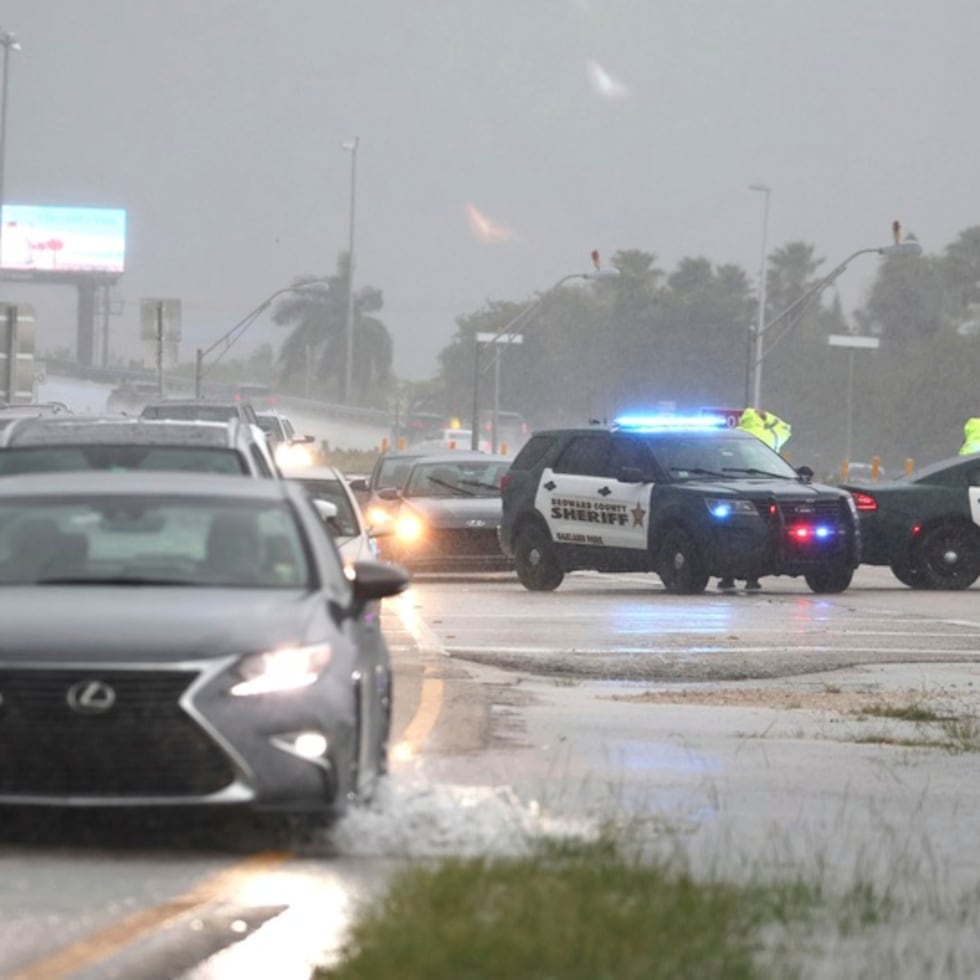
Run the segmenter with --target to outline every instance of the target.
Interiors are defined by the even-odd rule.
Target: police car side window
[[[580,475],[603,476],[608,475],[608,468],[610,441],[607,436],[597,434],[577,437],[572,440],[560,456],[554,468],[555,472]]]
[[[554,437],[544,436],[533,436],[522,448],[511,464],[512,469],[522,471],[533,469],[553,447],[557,441]]]
[[[645,446],[637,440],[618,436],[613,438],[610,460],[610,475],[615,477],[621,472],[623,468],[627,468],[640,471],[643,475],[650,475],[653,468],[651,456]]]

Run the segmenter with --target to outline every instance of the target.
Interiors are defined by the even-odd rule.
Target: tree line
[[[398,411],[424,410],[469,419],[477,376],[482,409],[491,405],[494,355],[500,357],[500,407],[522,413],[534,427],[609,419],[625,411],[744,406],[747,402],[752,332],[758,320],[758,283],[737,265],[716,265],[704,256],[684,258],[671,271],[660,267],[656,253],[633,249],[616,252],[611,261],[619,277],[571,283],[524,301],[494,300],[456,319],[454,336],[438,356],[437,372],[428,382],[395,387],[391,378],[393,341],[381,318],[382,290],[366,286],[355,292],[353,379],[357,403],[380,406],[400,391]],[[761,406],[777,413],[794,426],[788,454],[823,474],[836,469],[844,457],[849,351],[828,345],[827,335],[846,333],[879,337],[879,349],[854,351],[852,462],[880,455],[889,470],[900,472],[906,457],[921,463],[956,453],[966,418],[980,414],[980,225],[966,229],[939,254],[882,256],[865,303],[847,317],[832,287],[814,294],[797,312],[765,332]],[[339,393],[346,347],[346,256],[342,254],[328,290],[290,293],[274,310],[273,320],[289,330],[276,359],[284,386],[297,391],[313,382],[320,398]],[[827,275],[826,261],[810,243],[795,240],[769,253],[764,323],[771,323]],[[523,340],[520,345],[477,345],[477,333],[495,333],[517,319]]]

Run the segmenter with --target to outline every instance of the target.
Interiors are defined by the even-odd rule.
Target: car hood
[[[839,488],[817,483],[808,483],[787,479],[758,477],[726,480],[718,479],[707,481],[688,481],[672,485],[679,488],[691,490],[709,496],[720,493],[727,493],[751,499],[767,499],[771,497],[777,499],[839,498],[844,496]]]
[[[500,497],[460,497],[445,498],[410,498],[403,500],[402,506],[423,518],[430,526],[448,528],[474,526],[469,522],[482,520],[484,526],[500,526],[502,511],[502,502]]]
[[[9,586],[0,588],[0,662],[64,663],[77,659],[104,662],[177,662],[187,659],[215,658],[323,639],[331,631],[327,605],[320,593],[283,590],[171,587],[78,585],[74,586]]]

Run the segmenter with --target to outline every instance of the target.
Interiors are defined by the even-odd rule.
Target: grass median
[[[801,882],[736,884],[722,880],[697,880],[681,863],[637,861],[609,843],[544,843],[531,858],[453,859],[430,866],[414,866],[397,873],[383,901],[365,911],[354,925],[339,963],[316,972],[316,980],[375,980],[427,978],[560,978],[566,980],[689,978],[727,980],[795,975],[779,939],[787,926],[802,922],[820,901],[819,890]]]

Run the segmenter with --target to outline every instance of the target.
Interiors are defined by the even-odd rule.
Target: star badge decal
[[[647,511],[645,511],[639,503],[631,512],[633,519],[633,527],[643,527],[643,521]]]

